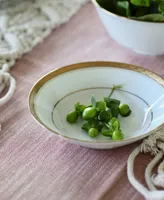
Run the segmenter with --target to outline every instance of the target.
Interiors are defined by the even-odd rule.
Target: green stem
[[[115,87],[113,87],[108,97],[109,99],[111,97],[115,89],[113,88]]]
[[[111,97],[115,90],[120,89],[124,86],[122,85],[114,85],[108,97],[109,99]]]

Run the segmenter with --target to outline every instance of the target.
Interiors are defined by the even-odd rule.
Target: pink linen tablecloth
[[[6,105],[0,108],[0,120],[2,124],[2,130],[0,133],[0,200],[99,200],[143,200],[143,197],[132,187],[128,181],[126,171],[126,165],[128,156],[137,144],[130,145],[125,147],[111,150],[95,150],[87,149],[74,145],[70,144],[54,135],[50,136],[48,131],[40,127],[31,117],[28,108],[28,94],[32,86],[41,76],[50,71],[59,67],[77,62],[101,60],[126,62],[144,67],[164,76],[164,57],[152,57],[139,55],[130,51],[119,45],[109,37],[99,19],[93,5],[89,3],[81,9],[81,11],[66,24],[54,31],[43,43],[38,46],[30,53],[18,61],[15,68],[13,68],[12,73],[17,79],[17,90],[11,101]],[[136,161],[135,169],[136,175],[143,183],[144,168],[151,157],[142,155]]]

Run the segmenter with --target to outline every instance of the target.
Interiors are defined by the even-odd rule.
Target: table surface
[[[164,76],[164,57],[152,57],[139,55],[119,45],[109,37],[99,19],[93,6],[90,2],[82,8],[79,13],[75,16],[66,24],[53,31],[53,32],[43,43],[39,45],[31,52],[20,59],[12,69],[12,73],[17,81],[17,90],[11,101],[4,106],[0,108],[0,118],[2,125],[2,130],[0,134],[0,194],[1,200],[76,200],[120,200],[124,199],[129,200],[143,200],[143,198],[128,182],[126,170],[127,159],[130,153],[138,144],[133,144],[125,147],[111,150],[92,150],[70,144],[54,135],[49,135],[48,131],[39,126],[30,115],[28,108],[28,94],[33,84],[44,74],[56,68],[69,64],[78,62],[99,60],[108,61],[117,61],[129,63],[144,67]],[[149,156],[141,155],[136,162],[135,169],[136,175],[143,183],[144,168],[150,158]]]

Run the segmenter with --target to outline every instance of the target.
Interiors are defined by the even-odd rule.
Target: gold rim
[[[147,76],[154,80],[158,83],[163,87],[164,87],[164,79],[155,73],[151,72],[151,71],[134,65],[123,63],[115,62],[111,62],[98,61],[94,62],[87,62],[74,64],[63,67],[50,72],[42,77],[35,83],[30,92],[29,97],[29,106],[30,112],[34,119],[42,126],[52,132],[63,137],[63,138],[68,139],[74,141],[84,142],[91,143],[103,144],[104,143],[118,143],[122,141],[100,141],[102,142],[96,141],[88,141],[76,139],[66,136],[62,135],[62,134],[51,129],[39,119],[35,111],[34,103],[34,99],[37,93],[42,86],[47,82],[53,78],[61,74],[66,73],[66,72],[84,68],[99,67],[99,66],[108,67],[112,67],[126,69],[138,72]],[[150,135],[153,132],[160,128],[164,125],[164,123],[161,124],[161,125],[144,135],[139,136],[127,139],[121,140],[124,141],[131,141],[135,140],[136,141],[145,138],[145,137]]]
[[[99,8],[104,12],[109,15],[114,16],[112,17],[117,17],[121,18],[125,20],[131,20],[136,22],[149,23],[156,24],[160,24],[164,23],[164,22],[153,22],[138,20],[134,19],[122,16],[119,15],[111,12],[107,10],[100,6],[98,2],[95,0],[91,0],[92,2],[95,6],[95,7]]]

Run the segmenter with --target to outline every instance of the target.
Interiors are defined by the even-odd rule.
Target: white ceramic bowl
[[[138,53],[150,55],[160,55],[164,54],[164,23],[148,22],[140,21],[129,19],[125,17],[119,16],[108,11],[100,7],[100,5],[95,1],[97,0],[92,0],[93,3],[96,9],[101,20],[110,36],[120,44],[128,48],[129,48]]]
[[[40,124],[52,132],[59,135],[62,138],[72,143],[91,148],[106,149],[113,148],[129,144],[141,139],[149,135],[153,131],[163,124],[164,120],[164,80],[155,74],[142,68],[122,63],[104,62],[90,62],[77,64],[64,67],[51,72],[40,79],[34,86],[31,91],[29,98],[29,104],[32,115]],[[83,104],[90,104],[91,95],[94,94],[97,100],[101,100],[111,92],[111,87],[114,85],[124,84],[124,88],[114,92],[113,97],[121,100],[122,103],[127,103],[132,108],[132,114],[127,118],[121,118],[121,128],[125,134],[125,139],[121,141],[113,141],[109,138],[105,137],[100,134],[98,137],[93,139],[89,137],[87,133],[81,130],[81,125],[80,121],[76,124],[72,125],[66,122],[66,116],[70,111],[74,109],[74,104],[79,101]],[[154,105],[151,108],[150,105]]]

